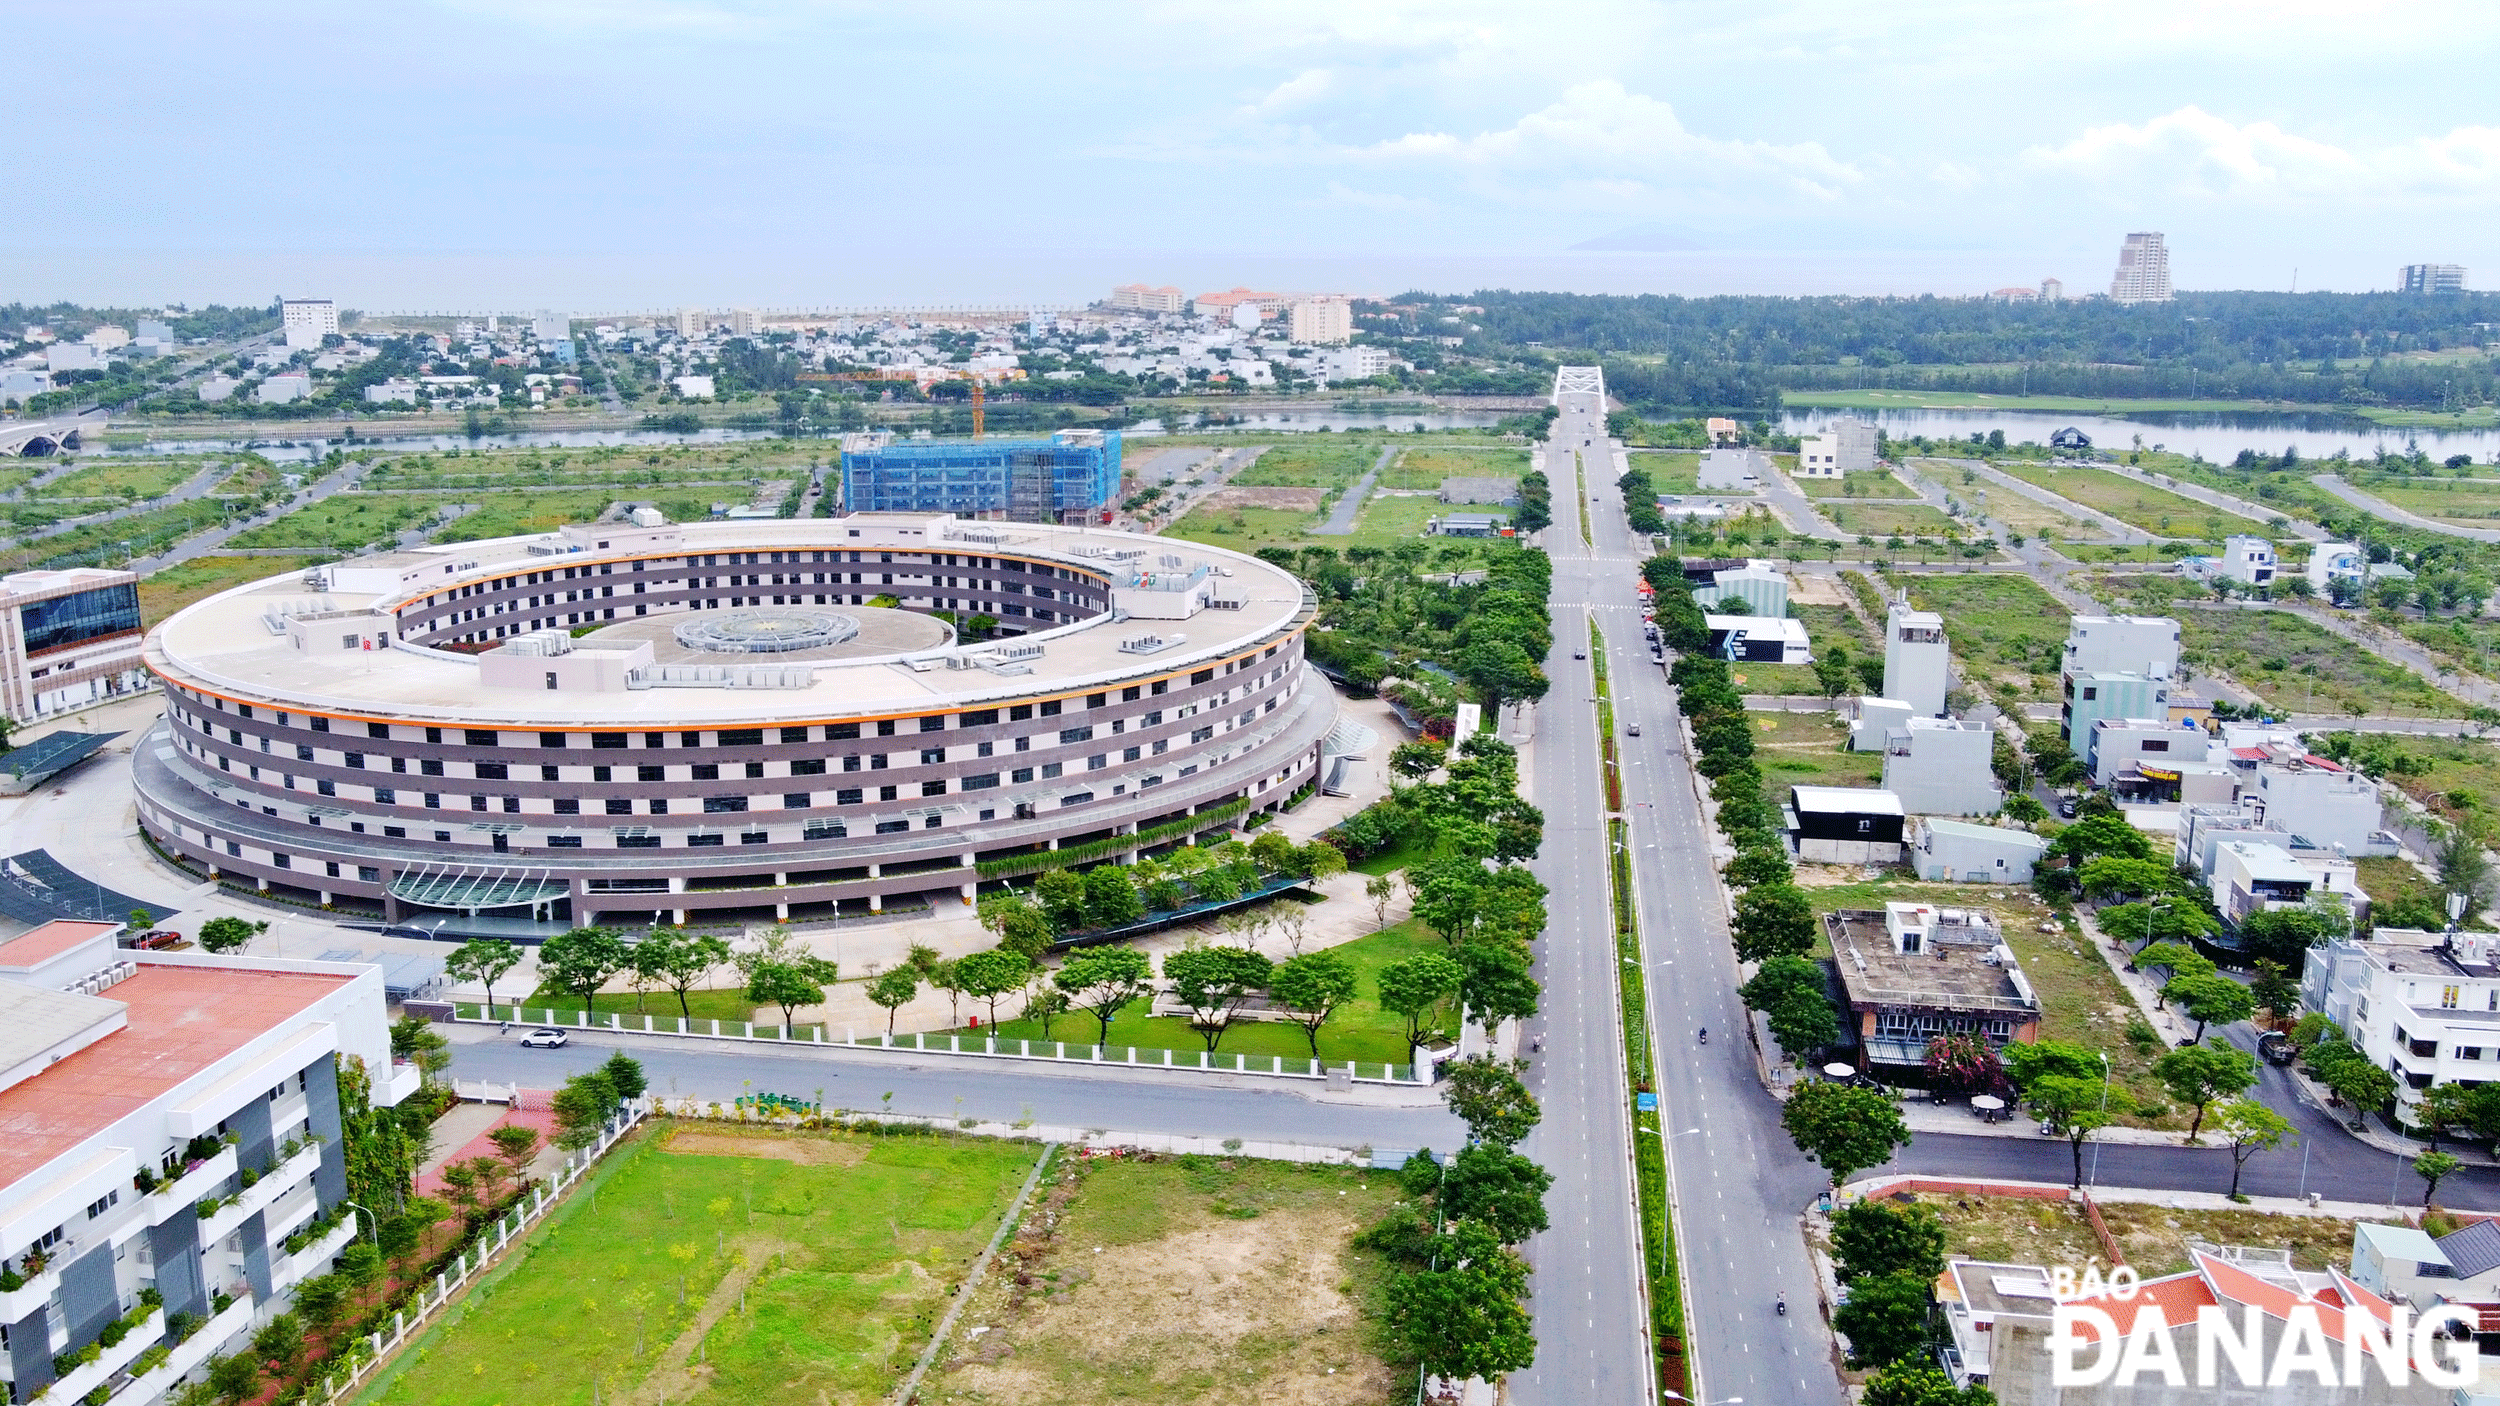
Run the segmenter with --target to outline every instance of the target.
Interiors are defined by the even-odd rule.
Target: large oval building
[[[796,919],[971,899],[990,861],[1148,832],[1147,844],[1278,806],[1316,776],[1335,698],[1302,655],[1314,603],[1292,574],[1240,553],[1111,531],[892,515],[668,525],[646,510],[633,521],[360,559],[227,591],[183,610],[151,632],[144,657],[167,691],[165,722],[134,754],[140,821],[158,848],[179,861],[299,902],[372,910],[392,922],[478,911],[578,924]],[[985,639],[961,638],[953,621],[996,620]]]

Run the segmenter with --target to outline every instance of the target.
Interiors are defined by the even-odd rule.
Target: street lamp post
[[[370,1209],[358,1203],[342,1199],[340,1204],[354,1210],[363,1212],[372,1226],[372,1232],[378,1244],[378,1215]]]
[[[2110,1063],[2108,1053],[2102,1052],[2099,1057],[2104,1067],[2103,1092],[2100,1109],[2102,1127],[2105,1131],[2110,1071]],[[2090,1178],[2091,1186],[2097,1188],[2097,1171],[2102,1145],[2101,1141],[2096,1140]]]

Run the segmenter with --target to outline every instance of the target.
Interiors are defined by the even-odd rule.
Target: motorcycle
[[[1776,1310],[1779,1315],[1784,1316],[1787,1312],[1787,1308],[1784,1293],[1782,1293],[1777,1297]]]
[[[1708,1033],[1706,1028],[1701,1028],[1698,1033],[1699,1044],[1707,1045],[1708,1040]]]

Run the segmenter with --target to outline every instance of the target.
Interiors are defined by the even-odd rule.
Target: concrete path
[[[1383,448],[1372,468],[1342,496],[1324,524],[1311,530],[1313,535],[1343,536],[1352,535],[1357,514],[1381,474],[1399,451],[1398,445],[1391,445]]]
[[[1775,462],[1764,456],[1769,472],[1761,481],[1761,497],[1792,535],[1803,534],[1831,542],[1845,542],[1853,539],[1834,525],[1818,509],[1811,498],[1803,492]]]
[[[2438,522],[2406,510],[2351,485],[2336,474],[2311,475],[2312,483],[2350,504],[2388,521],[2440,534],[2484,542],[2500,542],[2500,530],[2471,528]]]

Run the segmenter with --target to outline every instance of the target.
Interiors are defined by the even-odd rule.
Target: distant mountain
[[[1647,252],[1695,251],[1709,247],[1688,230],[1656,222],[1638,223],[1569,247],[1578,251]]]

